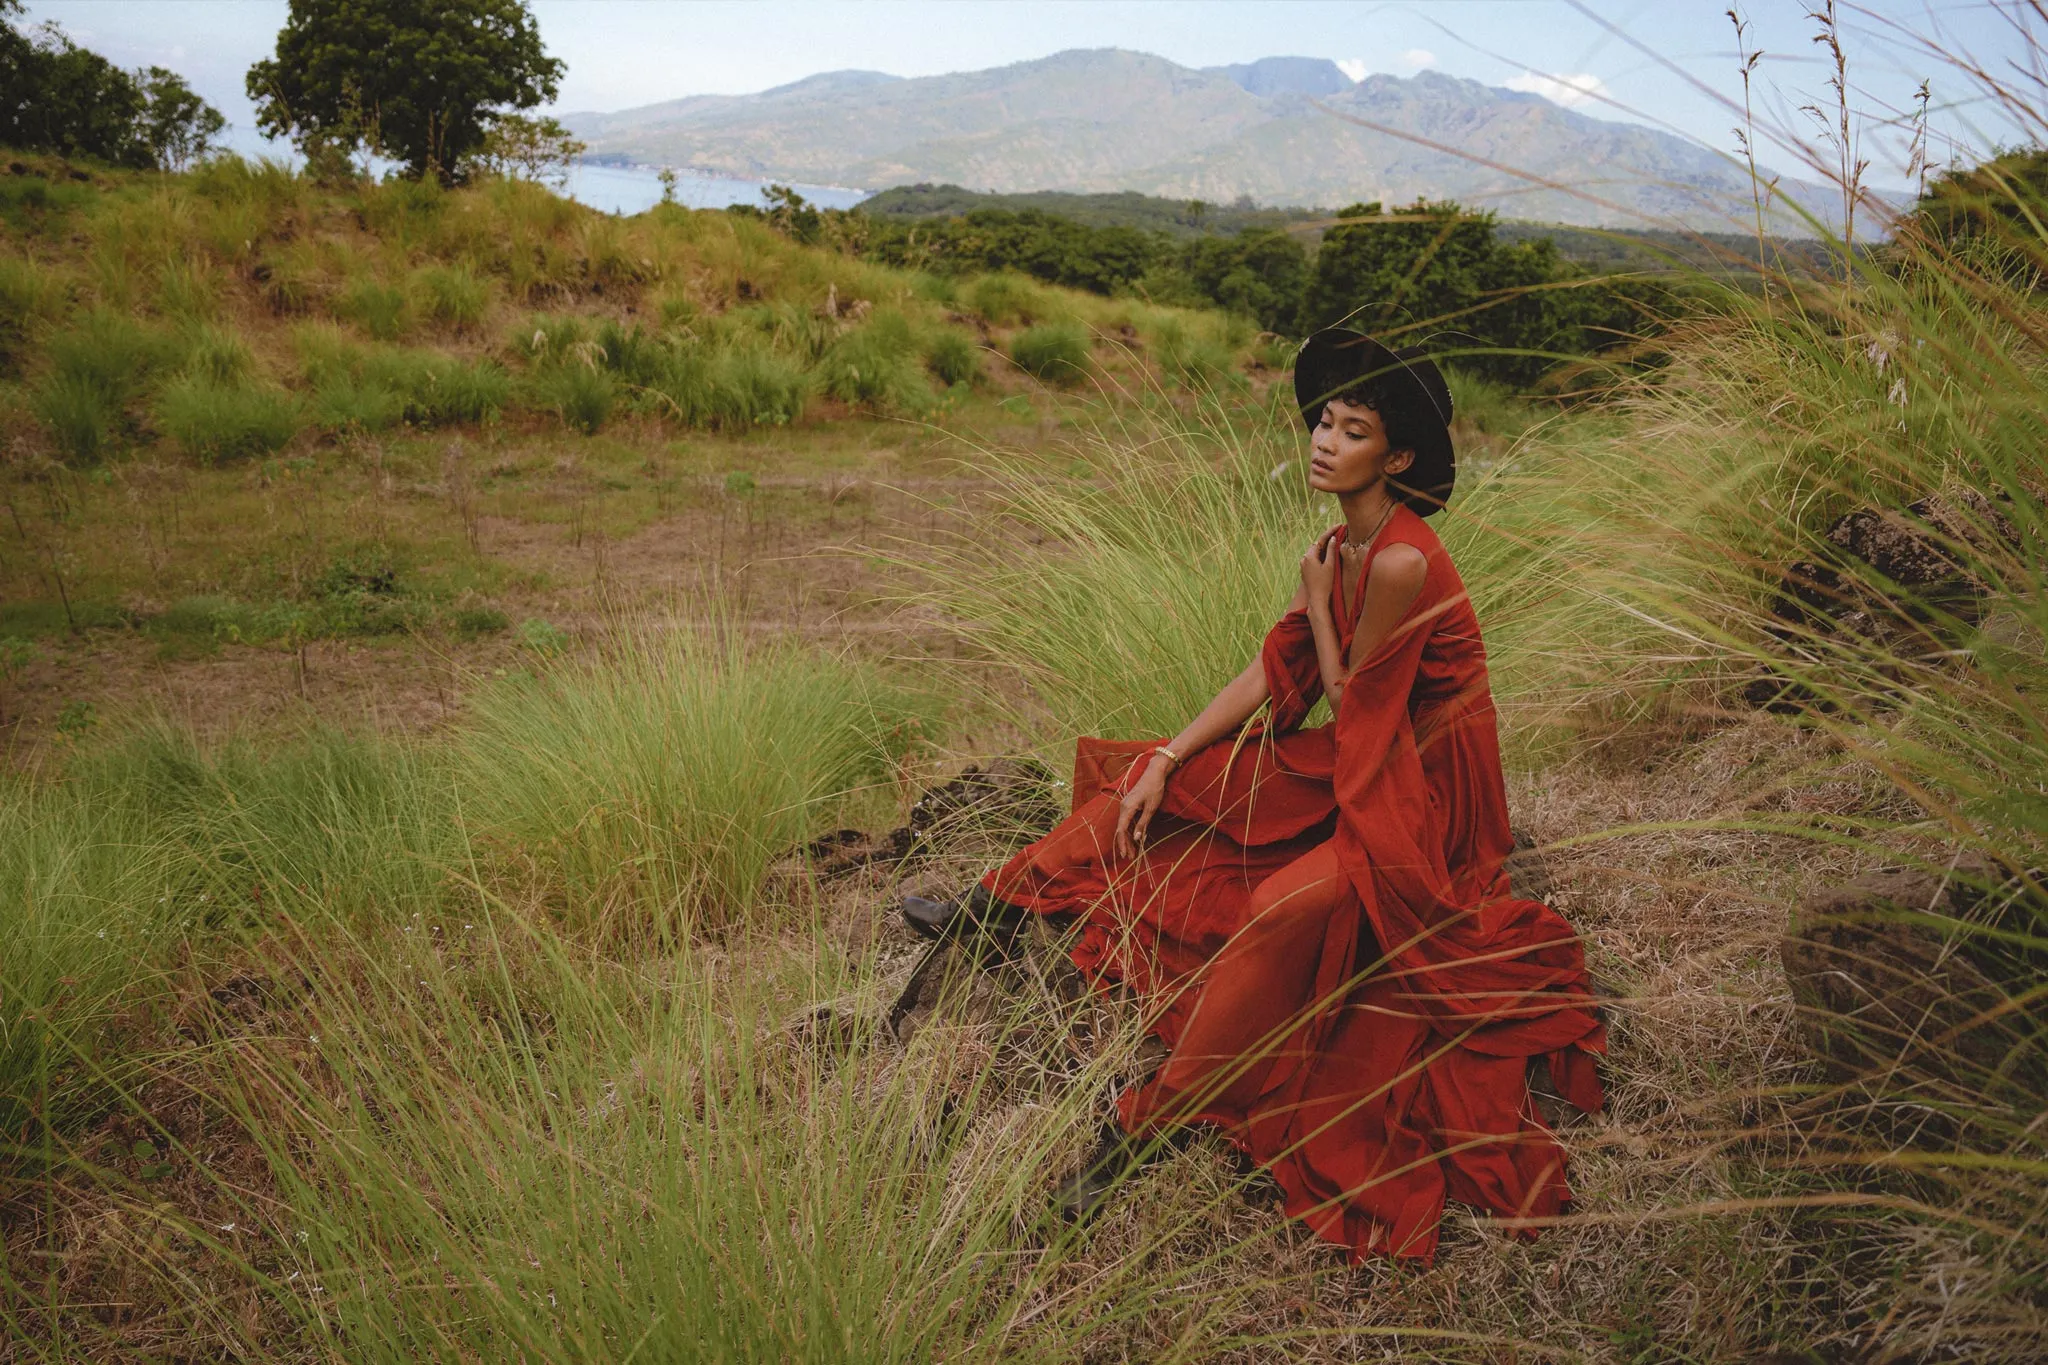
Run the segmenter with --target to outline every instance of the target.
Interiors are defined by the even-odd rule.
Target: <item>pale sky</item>
[[[1403,3],[1332,3],[1324,0],[1011,0],[537,0],[534,6],[548,50],[569,64],[557,111],[622,109],[692,94],[753,92],[830,69],[861,68],[915,76],[1003,65],[1077,47],[1120,47],[1150,52],[1193,67],[1280,55],[1327,56],[1356,78],[1377,70],[1408,76],[1425,67],[1547,95],[1593,116],[1651,123],[1731,153],[1741,90],[1727,0],[1414,0]],[[1999,0],[1872,0],[1842,8],[1854,105],[1868,125],[1864,135],[1873,184],[1902,185],[1904,138],[1881,124],[1904,114],[1921,79],[1932,81],[1938,159],[1952,142],[1979,149],[2016,134],[1924,41],[2003,65],[2017,49]],[[125,66],[157,64],[179,71],[230,119],[234,146],[258,149],[242,75],[270,50],[288,11],[284,0],[29,0],[29,20],[55,19],[77,40]],[[1768,147],[1770,128],[1794,128],[1810,140],[1813,122],[1799,107],[1827,98],[1825,70],[1804,0],[1747,0],[1752,47],[1762,47],[1758,107],[1762,159],[1787,171],[1797,167],[1790,153]]]

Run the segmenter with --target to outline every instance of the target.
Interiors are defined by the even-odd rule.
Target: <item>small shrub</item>
[[[914,338],[903,315],[891,312],[877,315],[872,321],[835,341],[823,355],[817,372],[824,391],[848,403],[883,412],[921,414],[935,407],[937,400],[918,360]]]
[[[61,298],[61,290],[50,270],[24,258],[10,255],[0,255],[0,373],[6,373],[21,357],[35,329],[56,310]]]
[[[338,636],[368,636],[399,633],[410,628],[418,615],[417,604],[411,600],[397,568],[388,556],[374,552],[366,554],[349,553],[336,556],[310,586],[310,595],[317,605],[310,625],[318,634]]]
[[[1169,314],[1159,322],[1152,333],[1154,353],[1163,376],[1184,388],[1205,391],[1214,390],[1235,375],[1233,351],[1224,341]]]
[[[1529,404],[1517,398],[1508,386],[1463,372],[1453,365],[1446,365],[1445,376],[1452,394],[1454,419],[1492,435],[1515,436],[1528,429],[1536,416]]]
[[[190,374],[169,383],[158,398],[155,416],[160,427],[188,452],[209,462],[265,454],[283,447],[297,431],[301,419],[297,404],[288,393],[273,388],[223,383]]]
[[[511,378],[502,367],[488,360],[468,364],[430,355],[412,365],[406,387],[408,419],[427,426],[483,422],[495,417],[504,407],[511,396]]]
[[[353,281],[337,300],[336,313],[353,322],[373,338],[389,341],[401,338],[410,327],[410,304],[403,290],[373,278],[363,277]]]
[[[925,347],[925,362],[933,374],[942,382],[949,385],[978,383],[982,376],[981,348],[974,337],[965,332],[950,327],[940,329],[933,333]]]
[[[214,317],[219,311],[219,289],[211,270],[201,262],[181,259],[168,262],[158,274],[156,308],[165,317],[188,322],[206,321]]]
[[[1047,312],[1045,291],[1024,277],[1009,272],[980,277],[967,291],[969,305],[974,312],[993,325],[1029,324],[1041,320]]]
[[[405,395],[375,377],[362,379],[343,373],[328,378],[315,389],[313,399],[313,420],[316,426],[329,431],[354,430],[369,432],[384,430],[403,420],[407,405]]]
[[[636,324],[628,329],[615,320],[607,320],[600,328],[594,342],[593,352],[587,357],[635,385],[645,385],[663,376],[670,368],[672,353],[668,344],[658,337],[649,334]]]
[[[1011,359],[1021,368],[1044,381],[1062,385],[1075,383],[1087,375],[1090,367],[1090,337],[1085,327],[1075,322],[1037,324],[1017,334],[1010,343]]]
[[[177,348],[166,334],[141,326],[130,315],[99,307],[71,327],[53,335],[46,348],[55,375],[93,385],[121,405],[138,392],[151,374],[173,359]]]
[[[556,411],[565,425],[584,434],[592,434],[601,429],[610,414],[615,395],[615,380],[610,372],[590,365],[573,364],[551,367],[535,380],[536,392],[544,404]]]
[[[92,186],[61,181],[53,182],[37,175],[0,178],[0,219],[16,230],[28,232],[42,232],[56,226],[64,216],[94,200],[98,193]]]
[[[187,338],[187,347],[182,369],[184,373],[220,384],[233,384],[246,378],[254,371],[254,358],[247,345],[237,335],[212,327],[203,327]]]
[[[618,645],[606,657],[566,663],[542,680],[511,684],[479,695],[460,757],[465,790],[478,794],[473,813],[484,829],[542,869],[587,928],[638,937],[663,937],[748,923],[773,858],[824,828],[850,795],[884,779],[921,734],[921,704],[868,663],[785,645],[753,646],[739,630],[709,631],[679,624]],[[623,885],[659,918],[606,926],[601,918]]]
[[[524,648],[543,658],[551,658],[562,654],[567,649],[568,635],[562,629],[541,618],[527,618],[518,627],[517,636],[519,644]]]
[[[79,376],[59,374],[45,378],[30,391],[30,409],[46,430],[61,454],[72,463],[90,463],[102,457],[111,445],[123,412],[123,404],[103,387]]]
[[[477,277],[466,264],[424,268],[414,274],[414,286],[423,303],[423,311],[434,322],[460,332],[474,331],[482,326],[489,307],[488,282]]]
[[[588,330],[582,318],[572,315],[543,315],[532,316],[520,329],[515,344],[527,359],[536,363],[564,362],[588,339]]]
[[[758,425],[784,425],[799,418],[810,391],[810,377],[798,364],[762,346],[744,344],[720,349],[709,364],[704,421],[723,430],[742,431]]]
[[[449,625],[458,635],[469,637],[501,633],[509,629],[510,621],[506,614],[497,608],[485,606],[473,606],[456,609],[450,616]]]
[[[274,313],[281,315],[303,314],[312,310],[322,297],[322,284],[313,261],[303,250],[293,248],[257,264],[253,270],[262,299]]]

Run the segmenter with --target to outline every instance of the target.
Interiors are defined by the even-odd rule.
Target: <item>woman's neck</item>
[[[1345,519],[1347,531],[1346,540],[1353,544],[1365,544],[1390,520],[1395,500],[1384,478],[1367,487],[1348,493],[1340,494],[1338,500]]]

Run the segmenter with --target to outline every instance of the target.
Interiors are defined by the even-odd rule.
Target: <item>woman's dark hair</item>
[[[1327,401],[1348,403],[1370,409],[1377,414],[1387,438],[1389,451],[1416,450],[1434,415],[1420,411],[1420,402],[1410,387],[1394,382],[1386,375],[1375,375],[1360,379],[1331,394]]]

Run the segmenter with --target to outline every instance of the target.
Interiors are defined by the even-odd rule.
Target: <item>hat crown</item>
[[[1410,396],[1403,409],[1419,419],[1420,430],[1413,433],[1414,460],[1406,480],[1415,495],[1403,497],[1417,514],[1428,516],[1441,509],[1449,497],[1455,480],[1455,454],[1449,430],[1453,415],[1453,400],[1447,379],[1433,360],[1419,348],[1391,349],[1374,338],[1348,328],[1334,327],[1310,335],[1297,353],[1293,378],[1298,406],[1305,425],[1313,431],[1328,398],[1364,379],[1381,380]]]

